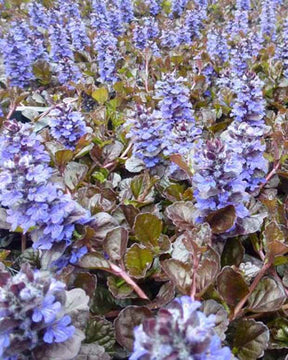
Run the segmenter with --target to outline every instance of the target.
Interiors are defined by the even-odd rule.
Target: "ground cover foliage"
[[[288,2],[284,0],[225,0],[137,1],[123,0],[35,1],[1,0],[0,5],[1,20],[0,112],[1,127],[0,144],[0,359],[30,359],[86,360],[131,359],[241,359],[288,359],[288,244],[287,240],[288,118]]]

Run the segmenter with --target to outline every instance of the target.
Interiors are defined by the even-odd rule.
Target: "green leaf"
[[[168,259],[161,262],[161,266],[172,282],[178,289],[181,293],[185,294],[189,294],[191,289],[192,281],[192,268],[191,264],[187,263],[184,263],[178,260],[172,259]]]
[[[104,315],[113,309],[116,308],[115,300],[112,295],[109,291],[105,285],[105,287],[102,285],[98,285],[93,298],[91,300],[92,303],[90,309],[93,314],[97,314]]]
[[[151,250],[146,248],[141,245],[135,244],[133,244],[127,251],[125,255],[125,265],[130,275],[131,276],[137,278],[141,278],[145,277],[146,273],[146,271],[150,268],[153,261],[153,254]]]
[[[106,252],[109,256],[112,261],[117,261],[122,259],[126,251],[128,240],[128,231],[122,227],[117,227],[111,231],[108,232],[105,238],[103,245],[103,247]]]
[[[269,340],[269,330],[266,325],[261,322],[257,322],[253,319],[241,319],[237,320],[230,324],[227,334],[227,339],[233,354],[237,356],[239,360],[256,360],[264,354],[264,350],[267,348]]]
[[[248,302],[248,307],[251,311],[259,313],[274,311],[279,310],[286,300],[286,296],[285,291],[281,284],[276,281],[272,278],[264,277],[259,283],[255,289],[250,296]]]
[[[288,319],[281,317],[279,317],[272,321],[272,322],[268,323],[268,328],[269,326],[271,336],[269,348],[278,349],[288,348]]]
[[[242,261],[245,253],[245,250],[239,238],[232,238],[227,240],[226,241],[221,257],[221,263],[222,267],[234,265],[238,267]]]
[[[61,169],[64,169],[67,163],[72,160],[73,156],[73,152],[70,150],[60,150],[55,153],[55,162],[57,166]]]
[[[107,279],[107,285],[110,291],[114,297],[118,299],[133,298],[135,297],[135,294],[133,294],[133,288],[129,285],[126,282],[126,281],[119,277],[115,276],[109,276]]]
[[[161,220],[156,216],[150,213],[142,213],[138,215],[137,216],[135,222],[134,229],[135,235],[138,240],[146,246],[148,247],[152,247],[153,248],[158,246],[158,240],[162,231],[162,227],[163,225]]]
[[[236,212],[234,206],[230,205],[229,205],[224,208],[215,211],[210,214],[206,217],[206,221],[208,222],[211,227],[213,233],[217,234],[221,234],[225,232],[231,228],[234,224],[236,219]]]
[[[97,101],[98,103],[102,105],[108,100],[109,96],[108,90],[106,88],[102,87],[98,89],[94,91],[93,91],[91,95],[93,99]]]
[[[51,81],[52,74],[50,68],[49,64],[45,61],[41,60],[38,60],[33,66],[33,72],[35,76],[39,81],[40,83],[44,85],[48,85]]]
[[[100,316],[93,316],[88,322],[86,330],[86,338],[85,342],[90,343],[96,343],[104,347],[106,351],[111,352],[115,343],[115,337],[113,324],[111,322]]]
[[[231,267],[227,266],[222,269],[222,272],[218,275],[217,280],[218,290],[220,294],[223,298],[229,305],[236,306],[239,301],[246,296],[249,292],[249,288],[241,274],[235,271]]]
[[[117,342],[121,345],[126,348],[131,352],[133,348],[134,338],[134,328],[142,323],[144,319],[148,317],[152,317],[152,313],[147,307],[139,306],[128,306],[120,312],[118,316],[115,320],[114,324]]]

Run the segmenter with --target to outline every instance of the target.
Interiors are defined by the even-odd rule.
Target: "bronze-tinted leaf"
[[[128,306],[124,309],[123,309],[115,320],[114,324],[115,328],[116,338],[119,344],[131,351],[132,351],[133,347],[134,337],[134,328],[142,323],[145,318],[153,316],[151,312],[147,307],[139,306]]]
[[[110,269],[110,265],[108,261],[103,257],[103,255],[98,252],[93,252],[85,255],[79,260],[78,265],[83,268],[90,269],[99,269],[108,270]]]
[[[230,324],[227,334],[227,339],[230,347],[239,360],[256,360],[264,354],[264,350],[268,347],[269,341],[269,331],[266,325],[261,322],[257,322],[253,319],[240,319]]]
[[[279,310],[286,300],[286,296],[285,291],[282,285],[273,278],[265,277],[260,281],[255,289],[249,297],[248,302],[248,307],[251,311],[259,313],[274,311]]]
[[[147,304],[147,308],[148,307],[151,309],[156,309],[162,307],[166,305],[170,302],[175,298],[175,288],[174,284],[170,281],[169,281],[164,284],[161,287],[156,297],[151,303]]]
[[[222,269],[222,270],[217,279],[218,290],[220,294],[227,303],[232,306],[236,306],[237,303],[249,293],[249,288],[241,274],[235,271],[231,267],[227,266]]]
[[[109,231],[106,235],[103,245],[103,247],[106,252],[109,256],[112,261],[117,261],[122,259],[125,253],[128,241],[128,231],[122,227],[117,227],[111,231]]]
[[[228,327],[229,323],[228,314],[224,307],[213,299],[210,299],[203,302],[201,308],[201,309],[207,317],[208,316],[212,314],[215,316],[215,327],[213,328],[216,333],[221,339],[222,340],[224,340],[226,336],[225,333]]]
[[[233,266],[231,265],[239,266],[243,259],[244,253],[245,255],[245,250],[240,240],[240,239],[235,237],[235,238],[228,239],[225,244],[221,257],[221,263],[222,267],[227,266]]]
[[[179,290],[181,292],[184,294],[189,294],[191,289],[192,281],[192,265],[188,263],[184,263],[178,260],[172,259],[168,259],[161,262],[161,266],[166,274],[167,274],[169,278],[173,283]]]
[[[73,161],[73,162],[68,163],[64,171],[64,181],[66,185],[70,190],[74,190],[80,183],[82,181],[83,181],[86,175],[88,170],[88,166],[87,165],[78,163]]]
[[[229,205],[224,208],[215,211],[210,214],[206,217],[206,221],[208,222],[211,227],[213,233],[217,234],[221,234],[225,232],[231,228],[234,224],[236,219],[236,212],[234,206],[230,205]]]
[[[166,213],[168,217],[179,230],[184,230],[193,228],[195,225],[195,220],[197,216],[196,211],[196,209],[193,203],[189,201],[177,201],[179,202],[175,202],[171,205],[166,208]]]

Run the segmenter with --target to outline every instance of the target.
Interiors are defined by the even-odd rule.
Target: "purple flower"
[[[74,111],[71,107],[67,107],[63,106],[52,110],[49,114],[51,131],[52,136],[58,141],[64,145],[66,149],[74,150],[76,146],[79,139],[87,133],[87,127],[82,114],[77,111]]]
[[[90,46],[90,40],[87,35],[86,30],[86,28],[84,22],[80,19],[76,18],[72,18],[69,22],[68,25],[68,29],[71,36],[73,48],[77,51],[81,51],[80,52],[85,50],[85,47]]]
[[[162,163],[161,152],[162,148],[161,147],[162,142],[160,133],[161,129],[161,125],[160,114],[155,111],[151,114],[143,109],[139,109],[137,113],[133,117],[133,118],[129,123],[129,125],[132,125],[127,135],[127,137],[132,139],[133,143],[133,152],[134,156],[142,160],[148,168],[152,168]]]
[[[172,0],[171,3],[171,16],[177,17],[181,16],[185,9],[188,2],[188,0]]]
[[[276,39],[275,38],[276,28],[276,5],[275,1],[271,0],[264,0],[262,1],[261,22],[261,32],[262,40],[266,40],[264,39],[268,37],[272,40]]]
[[[149,46],[150,46],[151,41],[155,40],[155,38],[157,38],[159,34],[159,30],[157,22],[153,18],[149,17],[148,17],[141,20],[141,23],[136,24],[134,29],[133,30],[133,40],[135,44],[135,47],[141,50],[143,50]]]
[[[28,26],[26,22],[22,20],[15,20],[10,25],[9,31],[4,37],[1,43],[1,51],[3,55],[6,76],[9,80],[10,86],[18,86],[22,88],[28,86],[30,82],[34,77],[32,70],[32,65],[34,60],[33,49],[30,39],[31,31]]]
[[[55,343],[59,343],[64,342],[69,339],[73,335],[75,331],[75,327],[71,325],[71,320],[70,316],[66,315],[52,325],[48,327],[44,335],[43,339],[45,343],[51,344],[55,342]]]
[[[209,30],[207,36],[207,51],[210,57],[213,61],[215,61],[215,57],[219,59],[222,62],[226,62],[228,59],[228,48],[227,41],[224,35],[224,33],[216,30]]]
[[[12,277],[5,269],[4,265],[1,262],[0,267],[1,290],[0,291],[0,324],[3,328],[8,319],[9,325],[6,332],[0,334],[0,357],[6,359],[7,356],[17,359],[26,354],[33,355],[33,350],[44,345],[45,343],[49,344],[63,342],[71,338],[75,330],[74,326],[72,325],[70,316],[66,315],[66,311],[65,307],[66,299],[65,284],[54,279],[49,273],[44,271],[32,270],[29,265],[23,265],[18,274]]]
[[[72,252],[70,259],[70,263],[73,264],[77,264],[80,259],[86,254],[87,254],[88,250],[86,246],[82,246],[82,247],[73,251]]]
[[[244,203],[249,200],[249,196],[246,192],[247,182],[242,178],[243,164],[243,159],[234,152],[232,146],[230,149],[229,145],[217,139],[205,142],[201,141],[196,144],[192,158],[193,166],[195,173],[193,177],[194,194],[196,201],[196,206],[200,212],[199,220],[202,221],[211,212],[225,207],[229,205],[233,205],[239,218],[243,218],[250,215]]]
[[[144,358],[148,360],[157,359],[162,360],[170,358],[173,359],[212,359],[231,360],[232,354],[228,347],[221,347],[221,341],[214,331],[215,321],[214,315],[207,316],[199,310],[201,303],[193,300],[187,296],[174,299],[166,308],[161,308],[155,318],[146,318],[143,323],[134,329],[134,336],[135,338],[133,352],[128,360],[139,360]]]
[[[76,223],[84,224],[89,221],[90,217],[89,213],[74,201],[70,195],[64,195],[57,184],[49,182],[52,174],[52,170],[49,166],[50,158],[48,154],[41,143],[41,138],[33,132],[33,127],[29,124],[20,124],[13,121],[5,123],[4,130],[0,139],[0,164],[2,181],[0,188],[0,203],[4,206],[8,207],[7,212],[7,220],[11,225],[11,229],[14,230],[18,227],[22,228],[24,232],[31,231],[31,236],[34,242],[34,248],[50,249],[55,243],[63,241],[68,246],[71,242]],[[77,138],[77,134],[72,134],[70,140],[74,142]]]
[[[61,303],[57,301],[56,300],[54,295],[46,295],[43,299],[41,305],[33,310],[32,320],[37,323],[43,320],[46,323],[50,323],[54,321],[57,315],[61,308]]]
[[[116,68],[116,63],[119,57],[117,46],[117,39],[113,35],[113,34],[108,31],[101,31],[96,39],[95,47],[97,51],[97,59],[99,68],[99,72],[101,80],[108,83],[112,82],[113,83],[117,81]]]

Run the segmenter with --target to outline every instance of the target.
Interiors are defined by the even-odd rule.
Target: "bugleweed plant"
[[[69,1],[1,0],[0,8],[0,360],[105,360],[114,359],[147,360],[288,360],[288,135],[288,0],[85,0]]]

